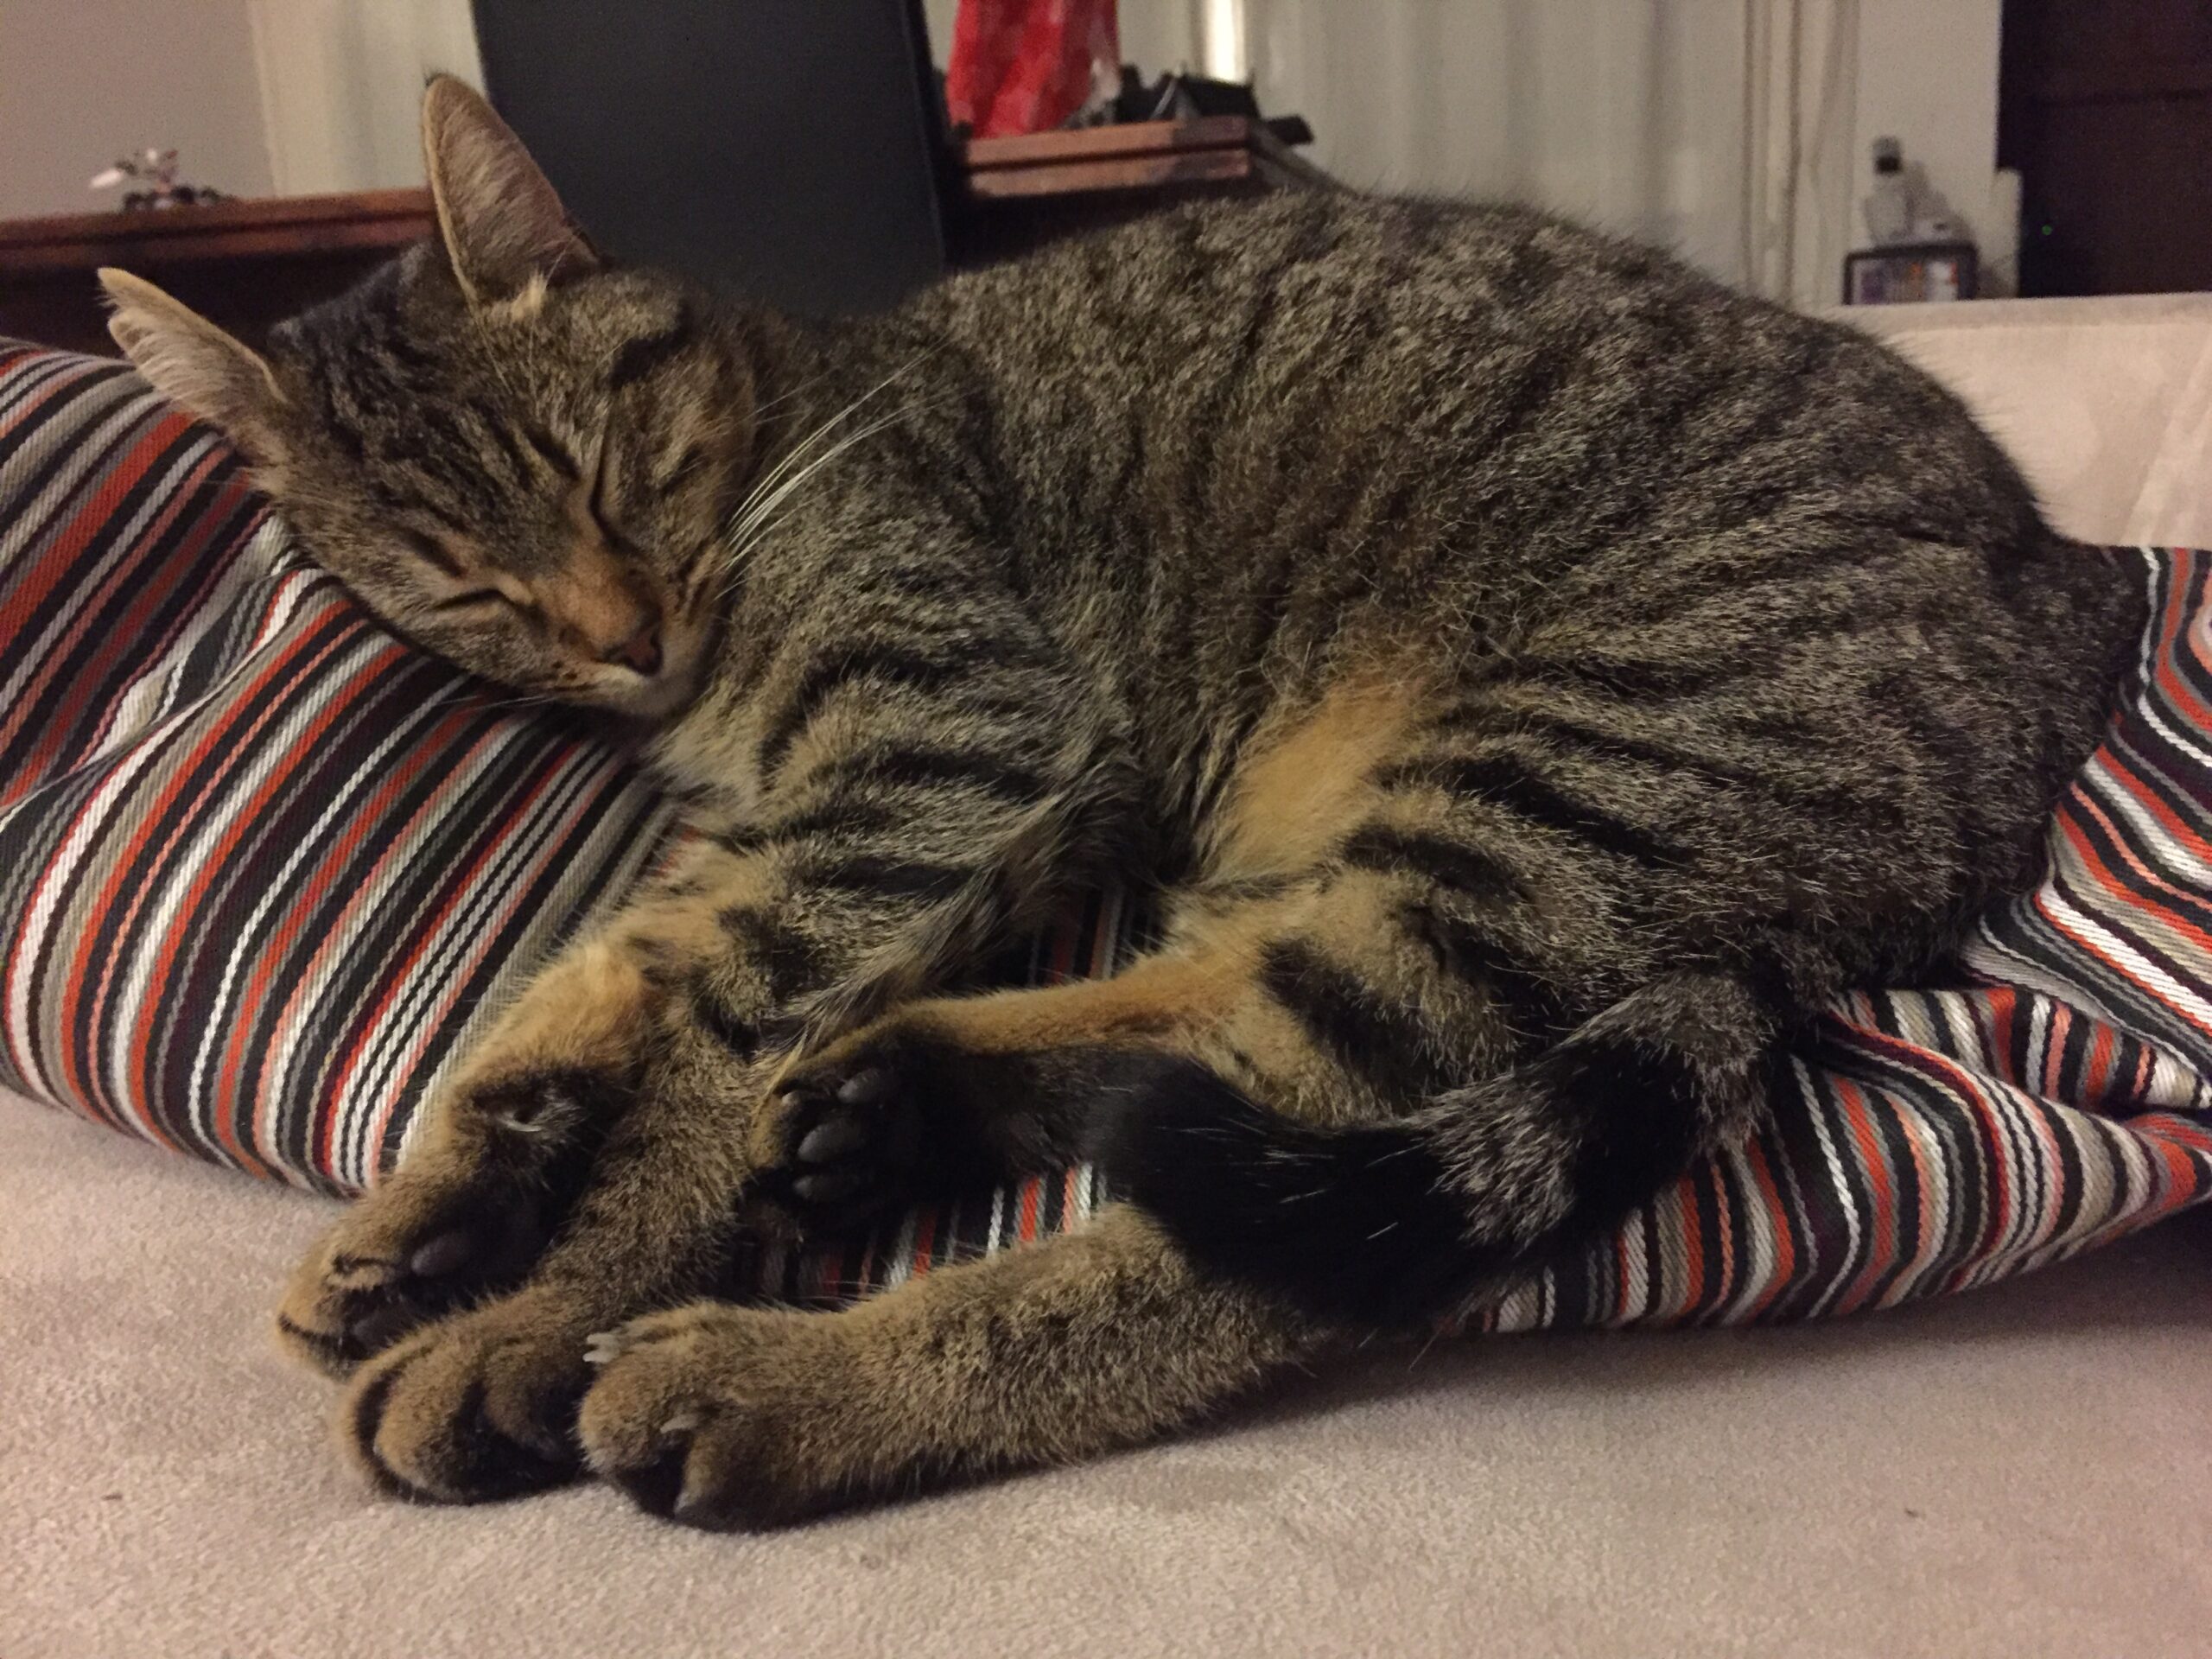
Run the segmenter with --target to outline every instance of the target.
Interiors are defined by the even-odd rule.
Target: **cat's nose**
[[[656,618],[649,618],[631,636],[609,652],[604,660],[626,667],[649,679],[659,671],[663,660],[659,620]]]

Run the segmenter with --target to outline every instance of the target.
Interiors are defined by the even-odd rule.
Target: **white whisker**
[[[912,411],[912,405],[897,410],[849,434],[786,478],[726,536],[725,543],[732,566],[739,564],[774,520],[772,517],[779,507],[812,476],[852,447],[905,419]]]
[[[812,452],[855,413],[931,354],[925,352],[916,354],[820,423],[793,443],[764,472],[733,512],[721,539],[728,558],[734,563],[751,545],[761,521],[787,496],[794,479],[808,476],[825,461],[864,435],[878,431],[905,413],[903,410],[844,440],[818,456]]]

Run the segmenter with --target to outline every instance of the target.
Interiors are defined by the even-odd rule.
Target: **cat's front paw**
[[[590,1378],[583,1357],[592,1312],[553,1286],[534,1286],[474,1310],[449,1316],[398,1341],[361,1368],[342,1401],[334,1426],[342,1451],[381,1492],[418,1501],[463,1503],[518,1496],[568,1480],[578,1469],[573,1432],[575,1408]]]
[[[899,1044],[864,1042],[841,1046],[802,1064],[783,1079],[757,1133],[765,1142],[760,1184],[809,1233],[849,1230],[915,1197],[926,1107],[926,1079]]]
[[[600,1371],[579,1412],[576,1434],[590,1469],[620,1487],[649,1514],[709,1530],[759,1530],[790,1524],[866,1497],[880,1484],[867,1465],[866,1443],[874,1436],[830,1316],[701,1302],[641,1319],[593,1338],[588,1357]]]
[[[607,1085],[591,1077],[551,1071],[479,1086],[440,1103],[420,1147],[390,1179],[362,1198],[329,1229],[293,1274],[276,1317],[279,1338],[297,1357],[340,1376],[429,1320],[520,1281],[535,1263],[582,1182],[608,1114]]]

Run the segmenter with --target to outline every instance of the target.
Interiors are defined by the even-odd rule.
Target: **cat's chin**
[[[667,720],[687,707],[698,693],[700,676],[696,665],[682,670],[670,669],[647,680],[630,675],[628,685],[607,687],[592,700],[601,707],[632,719],[655,723]]]
[[[704,682],[707,658],[705,637],[689,629],[671,632],[666,658],[658,672],[647,677],[618,669],[606,670],[588,701],[626,717],[649,722],[661,722],[680,712],[696,697]]]

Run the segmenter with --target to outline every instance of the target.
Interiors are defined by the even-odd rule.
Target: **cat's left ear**
[[[568,215],[551,184],[514,134],[479,93],[453,76],[439,75],[428,84],[422,110],[426,168],[442,243],[456,280],[472,307],[512,299],[536,281],[550,283],[598,267],[599,256]]]
[[[110,333],[145,378],[162,394],[220,430],[249,460],[264,466],[278,459],[285,402],[267,363],[260,355],[152,283],[118,269],[105,268],[98,276],[111,302]]]

